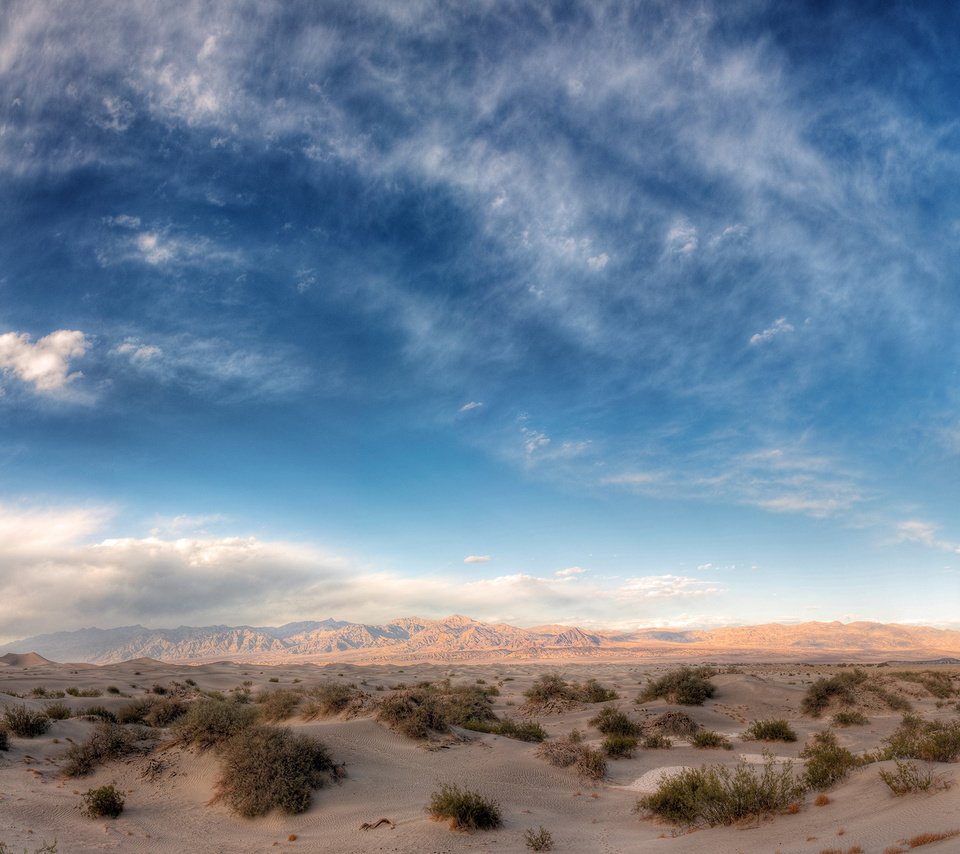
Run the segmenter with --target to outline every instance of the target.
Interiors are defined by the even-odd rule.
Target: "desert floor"
[[[675,708],[733,740],[734,750],[700,750],[675,737],[672,750],[639,749],[633,758],[610,761],[603,783],[583,783],[572,769],[555,768],[535,756],[536,745],[499,736],[462,731],[427,746],[395,733],[368,716],[304,722],[295,717],[283,724],[320,737],[346,769],[344,781],[316,791],[309,811],[293,816],[274,813],[255,819],[238,818],[214,797],[219,771],[216,755],[162,744],[152,754],[113,761],[84,778],[66,779],[60,771],[69,742],[82,742],[95,723],[82,717],[56,721],[45,735],[30,739],[11,736],[9,752],[0,752],[0,841],[17,854],[56,841],[58,852],[243,852],[280,850],[347,852],[526,852],[525,829],[548,828],[557,852],[666,852],[769,852],[815,854],[826,852],[881,854],[920,834],[960,830],[960,764],[932,764],[948,787],[939,791],[895,797],[877,774],[893,762],[866,765],[827,793],[831,803],[817,807],[810,792],[800,810],[740,826],[681,829],[636,813],[634,807],[658,769],[756,760],[765,746],[780,756],[796,758],[811,734],[830,727],[829,714],[817,720],[801,714],[801,699],[811,682],[838,669],[829,665],[751,665],[712,677],[717,694],[700,707],[672,706],[659,699],[641,706],[633,703],[648,677],[661,675],[676,665],[583,664],[551,665],[275,666],[223,663],[189,666],[140,661],[96,667],[45,664],[0,668],[0,707],[21,704],[40,710],[51,701],[30,697],[32,689],[100,688],[105,694],[93,700],[68,696],[63,701],[77,711],[96,704],[115,710],[161,685],[192,679],[200,690],[230,691],[249,681],[253,692],[284,687],[307,688],[327,680],[356,684],[376,698],[398,684],[440,679],[500,686],[494,709],[498,715],[518,716],[524,692],[541,673],[558,672],[574,682],[593,678],[620,693],[613,704],[639,722]],[[504,827],[490,832],[457,833],[428,817],[424,806],[442,783],[456,783],[496,799],[503,809]],[[899,724],[902,713],[872,707],[867,725],[834,729],[841,743],[855,752],[875,749]],[[111,782],[126,793],[126,809],[117,820],[89,819],[79,812],[80,792]],[[537,717],[551,738],[581,729],[598,745],[602,735],[588,723],[601,706],[585,705],[565,712]],[[741,738],[752,719],[788,719],[800,736],[796,743],[763,744]],[[902,683],[916,713],[934,721],[958,719],[956,700],[938,702],[918,684]],[[960,852],[960,836],[921,847],[924,852]],[[359,827],[383,818],[395,823],[368,830]],[[108,685],[127,696],[106,693]]]

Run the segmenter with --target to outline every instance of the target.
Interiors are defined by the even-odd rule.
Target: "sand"
[[[810,854],[860,847],[865,854],[879,854],[916,834],[960,829],[960,765],[936,764],[949,789],[895,798],[877,774],[892,763],[866,765],[829,792],[830,804],[818,808],[809,794],[801,811],[735,826],[683,830],[633,812],[638,796],[653,790],[658,779],[679,769],[710,763],[762,762],[762,744],[741,739],[750,720],[775,717],[789,719],[800,736],[798,743],[768,745],[779,758],[795,760],[811,734],[827,727],[829,720],[803,717],[799,706],[807,685],[831,667],[799,665],[753,665],[714,677],[718,693],[702,707],[677,707],[658,700],[639,707],[632,702],[649,675],[665,672],[665,666],[610,664],[449,666],[259,666],[225,662],[188,667],[142,660],[98,667],[29,662],[0,665],[0,691],[29,694],[32,689],[100,688],[103,697],[61,699],[75,710],[98,704],[114,710],[157,685],[192,678],[201,689],[228,691],[248,680],[254,692],[277,687],[307,687],[329,679],[361,685],[377,697],[376,687],[450,677],[454,682],[500,684],[496,714],[516,716],[526,688],[543,672],[556,671],[577,682],[593,677],[622,695],[613,704],[640,721],[675,708],[733,740],[735,750],[699,750],[676,738],[672,750],[639,750],[633,758],[610,761],[604,783],[583,783],[572,770],[555,768],[535,756],[535,745],[496,736],[458,731],[450,743],[429,748],[393,732],[368,717],[304,722],[294,718],[285,724],[321,738],[346,769],[344,781],[315,792],[310,810],[294,817],[275,813],[256,819],[241,819],[213,798],[219,771],[216,755],[170,746],[103,766],[87,778],[65,779],[60,771],[69,741],[82,741],[95,724],[82,718],[54,722],[47,734],[33,739],[11,737],[9,752],[0,752],[0,841],[19,854],[56,840],[58,852],[248,852],[273,850],[351,852],[526,852],[525,829],[545,826],[553,836],[555,852],[623,852],[756,852]],[[496,799],[503,809],[504,827],[492,832],[460,833],[429,819],[424,807],[441,783],[457,783]],[[875,748],[900,722],[900,712],[871,710],[869,725],[835,730],[842,744],[857,752]],[[126,809],[117,820],[92,820],[79,812],[80,792],[111,782],[126,793]],[[588,742],[598,745],[602,736],[587,723],[601,706],[589,705],[539,719],[552,738],[576,728],[586,731]],[[955,702],[941,706],[917,685],[908,685],[916,712],[930,719],[956,719]],[[22,703],[39,710],[50,701],[0,694],[0,706]],[[923,847],[928,852],[960,852],[959,837]],[[367,831],[359,828],[382,818],[391,822]],[[130,697],[107,694],[112,685]]]

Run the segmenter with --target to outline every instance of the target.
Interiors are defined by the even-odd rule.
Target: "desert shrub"
[[[187,713],[189,707],[185,702],[173,697],[151,698],[143,717],[143,723],[151,727],[161,728],[170,726]]]
[[[911,711],[912,707],[910,701],[898,693],[888,690],[881,685],[873,683],[868,683],[865,687],[869,690],[887,705],[891,710],[907,712]]]
[[[914,715],[905,715],[896,731],[887,739],[886,745],[881,754],[884,758],[908,758],[942,762],[954,762],[960,757],[960,721],[943,722],[939,721],[926,721]]]
[[[88,790],[82,796],[84,813],[91,818],[107,817],[116,818],[122,813],[124,805],[124,796],[111,784]]]
[[[889,674],[900,680],[922,685],[930,694],[941,699],[950,699],[956,692],[950,674],[942,671],[925,670],[920,672],[898,671]]]
[[[581,733],[576,729],[566,736],[544,742],[536,750],[536,756],[542,758],[555,767],[569,768],[576,762],[580,752],[584,749],[582,744],[583,738]]]
[[[135,739],[132,733],[120,725],[108,722],[103,722],[96,725],[95,729],[84,742],[72,745],[68,748],[63,772],[65,776],[72,777],[85,776],[105,761],[122,757],[133,751],[135,747]]]
[[[729,824],[748,818],[786,810],[803,796],[805,785],[794,775],[791,762],[781,764],[769,759],[760,769],[742,762],[734,768],[717,765],[686,769],[661,781],[655,793],[638,800],[637,809],[648,811],[673,823],[689,826],[702,823],[710,825]]]
[[[514,739],[529,742],[543,742],[546,738],[546,732],[538,722],[526,720],[518,721],[508,717],[495,721],[482,721],[472,720],[466,721],[462,726],[468,730],[500,735]]]
[[[97,698],[102,696],[102,691],[96,688],[83,689],[75,687],[70,687],[66,689],[66,694],[78,698]]]
[[[841,711],[834,714],[832,720],[833,724],[843,727],[857,725],[865,725],[869,723],[869,719],[862,713],[858,711],[853,710],[851,711]]]
[[[896,771],[882,770],[878,774],[895,795],[901,796],[906,794],[929,790],[935,784],[935,778],[929,769],[922,769],[912,761],[898,759],[895,761]]]
[[[196,687],[197,685],[196,681],[191,678],[187,678],[186,680],[185,678],[185,684],[191,687]]]
[[[279,683],[279,681],[280,681],[278,677],[271,677],[267,680],[271,683]]]
[[[101,705],[94,705],[81,710],[76,713],[76,717],[94,717],[108,722],[117,723],[117,718],[115,714]]]
[[[428,811],[432,818],[436,820],[448,819],[451,829],[464,830],[490,830],[502,826],[502,817],[499,804],[474,791],[463,789],[458,786],[445,784],[440,790],[432,793]]]
[[[329,717],[343,712],[360,694],[358,690],[341,683],[329,681],[316,686],[309,691],[302,715],[307,721],[320,717]]]
[[[553,850],[553,839],[551,833],[541,825],[535,832],[532,828],[525,830],[525,844],[528,849],[532,851],[549,851]]]
[[[339,777],[339,772],[322,742],[307,735],[294,735],[289,729],[263,726],[248,726],[231,737],[224,746],[219,792],[228,805],[241,816],[250,817],[261,815],[276,807],[288,814],[302,813],[309,807],[313,790],[321,788],[331,779]]]
[[[422,683],[414,688],[402,689],[379,701],[377,715],[378,719],[397,731],[412,738],[425,739],[433,732],[446,732],[450,725],[463,726],[470,722],[496,721],[496,717],[492,711],[489,688],[485,686],[469,685],[452,685],[447,679],[436,683]]]
[[[641,725],[633,721],[622,712],[608,705],[602,709],[589,723],[605,735],[614,735],[636,737],[640,736],[642,732]]]
[[[683,737],[691,736],[701,728],[690,716],[683,712],[675,711],[668,711],[654,719],[647,728],[663,735],[671,735]]]
[[[204,749],[222,744],[245,729],[253,725],[256,717],[256,711],[248,706],[227,701],[204,698],[191,703],[185,714],[176,722],[176,736],[178,742]]]
[[[804,779],[809,787],[822,790],[843,781],[852,769],[860,764],[857,758],[847,749],[840,746],[834,733],[830,731],[824,731],[814,734],[812,739],[801,752],[800,756],[805,759]]]
[[[643,738],[642,745],[645,749],[668,749],[672,748],[672,743],[670,739],[660,733],[654,733]]]
[[[607,757],[614,758],[627,758],[632,757],[639,744],[639,737],[632,735],[612,734],[606,736],[602,743],[601,748],[603,752]]]
[[[64,703],[57,702],[49,704],[44,708],[44,712],[50,720],[65,720],[70,718],[73,714],[72,709]]]
[[[697,748],[706,749],[715,749],[719,748],[730,750],[734,747],[729,739],[721,734],[714,731],[704,729],[700,729],[693,733],[690,737],[691,744]]]
[[[51,723],[49,717],[43,712],[30,710],[25,705],[6,707],[3,713],[5,728],[18,737],[31,738],[47,733]]]
[[[256,701],[260,705],[259,712],[261,720],[272,723],[282,721],[291,717],[303,699],[301,693],[287,689],[278,689],[271,691],[263,692],[257,696]]]
[[[529,689],[524,692],[524,696],[533,704],[546,705],[559,700],[564,700],[572,702],[576,701],[576,693],[573,687],[558,674],[552,673],[545,673],[536,679]]]
[[[9,751],[9,739],[7,730],[0,728],[0,751]]]
[[[646,702],[659,698],[681,705],[701,705],[715,693],[715,686],[708,679],[715,672],[707,668],[696,668],[682,667],[648,683],[639,697],[637,702]]]
[[[57,854],[57,843],[56,840],[52,843],[45,843],[41,844],[41,847],[34,849],[33,854]],[[0,854],[16,854],[16,852],[0,840]],[[31,854],[25,849],[23,849],[23,854]]]
[[[106,690],[108,694],[114,695],[118,695],[121,693],[119,687],[110,685],[112,686],[108,686]]]
[[[802,701],[802,712],[818,718],[834,699],[844,704],[849,705],[854,703],[856,699],[854,688],[867,680],[867,672],[859,668],[841,671],[832,677],[820,678],[809,687]]]
[[[752,740],[792,742],[797,741],[797,734],[790,726],[786,720],[777,719],[775,720],[760,720],[754,721],[744,734],[744,738]]]
[[[580,777],[585,780],[594,781],[602,780],[606,773],[607,767],[606,759],[602,750],[588,747],[582,747],[579,752],[574,765],[575,769]]]
[[[596,679],[590,679],[581,685],[573,687],[577,698],[586,703],[593,703],[608,702],[619,698],[619,696],[616,691],[601,686]]]
[[[65,692],[61,690],[48,690],[43,686],[35,686],[30,692],[30,697],[41,699],[61,699],[65,697]]]

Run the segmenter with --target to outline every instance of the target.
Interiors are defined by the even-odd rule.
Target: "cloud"
[[[128,356],[131,363],[136,364],[142,364],[162,357],[163,353],[162,349],[154,345],[144,345],[134,339],[127,339],[110,352],[120,355]]]
[[[694,578],[669,574],[638,577],[631,579],[621,586],[620,591],[621,595],[627,598],[652,599],[661,599],[684,598],[712,595],[719,593],[721,589],[710,582],[702,581]]]
[[[773,325],[751,336],[749,343],[754,346],[768,342],[776,336],[794,332],[795,330],[794,326],[781,317],[776,320]]]
[[[463,564],[472,564],[489,562],[491,559],[491,555],[469,555],[463,559]]]
[[[63,391],[66,386],[83,376],[80,371],[70,372],[70,361],[85,355],[91,344],[90,339],[83,332],[75,330],[58,330],[32,343],[30,334],[10,332],[0,335],[0,370],[7,376],[13,376],[25,383],[31,384],[37,393],[53,395]]]
[[[960,543],[942,539],[938,535],[938,527],[931,523],[920,520],[906,520],[897,525],[897,542],[912,542],[919,543],[928,547],[953,553],[960,554]]]
[[[594,270],[601,270],[605,268],[609,261],[609,256],[605,253],[600,253],[599,255],[593,256],[587,258],[587,263],[590,268]]]
[[[684,218],[675,222],[668,232],[666,240],[667,248],[670,252],[682,254],[691,254],[698,248],[699,242],[697,228]]]
[[[586,570],[578,566],[574,566],[555,571],[554,575],[559,578],[572,578],[586,572]]]
[[[470,411],[479,408],[483,406],[483,402],[471,401],[459,407],[458,412],[462,413]]]

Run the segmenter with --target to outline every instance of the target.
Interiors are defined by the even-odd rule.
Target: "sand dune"
[[[175,746],[160,746],[150,754],[110,762],[85,778],[65,779],[61,772],[67,746],[86,737],[95,723],[78,717],[55,722],[46,734],[35,739],[10,738],[11,750],[0,755],[0,840],[16,851],[56,840],[59,852],[117,851],[121,852],[315,850],[346,852],[525,852],[524,830],[542,825],[552,833],[557,852],[731,852],[810,854],[856,846],[876,854],[915,834],[960,827],[960,788],[896,798],[879,778],[877,770],[892,763],[865,765],[829,793],[831,804],[818,808],[810,795],[797,815],[780,815],[739,826],[684,830],[632,812],[639,795],[653,790],[657,780],[681,768],[716,762],[762,761],[761,744],[741,739],[750,721],[760,718],[786,717],[799,734],[798,743],[771,745],[778,758],[796,760],[810,735],[826,728],[830,720],[802,716],[799,706],[807,686],[834,667],[764,665],[714,676],[717,693],[701,707],[677,707],[658,699],[640,707],[633,702],[648,676],[663,674],[666,665],[568,664],[560,672],[574,681],[595,678],[621,695],[613,704],[639,723],[671,710],[687,712],[700,725],[722,732],[734,742],[734,750],[701,750],[676,737],[672,750],[639,750],[633,758],[610,761],[604,782],[584,783],[571,769],[555,768],[535,756],[535,745],[499,736],[458,730],[431,749],[384,727],[369,716],[286,722],[297,731],[319,736],[346,770],[344,781],[315,792],[311,808],[297,816],[272,813],[257,819],[241,819],[213,798],[220,769],[215,755]],[[362,686],[374,698],[388,695],[392,686],[448,677],[456,683],[500,685],[493,709],[499,715],[516,715],[525,691],[546,668],[538,664],[506,666],[316,666],[259,667],[229,662],[187,667],[142,659],[83,670],[44,661],[0,669],[0,690],[24,695],[0,694],[0,705],[42,709],[52,701],[30,695],[41,685],[47,694],[70,688],[103,691],[96,699],[67,695],[58,701],[78,711],[96,704],[113,711],[160,686],[191,679],[204,691],[229,691],[248,681],[253,693],[278,688],[308,688],[326,680]],[[501,802],[505,826],[492,832],[457,833],[429,819],[424,809],[433,791],[447,781],[475,789]],[[118,820],[90,820],[78,812],[79,792],[110,782],[126,792],[126,808]],[[835,730],[842,744],[855,751],[874,750],[901,720],[899,711],[871,711],[869,725]],[[540,719],[552,739],[580,728],[595,747],[602,737],[589,722],[600,706],[584,703],[566,712]],[[902,683],[917,712],[930,719],[956,719],[955,705],[940,703],[915,683]],[[948,783],[960,782],[958,765],[937,763],[936,770]],[[933,852],[960,851],[960,838],[923,849]],[[389,820],[374,829],[360,829],[384,818]],[[128,697],[108,693],[110,685]],[[960,670],[947,668],[959,681]]]

